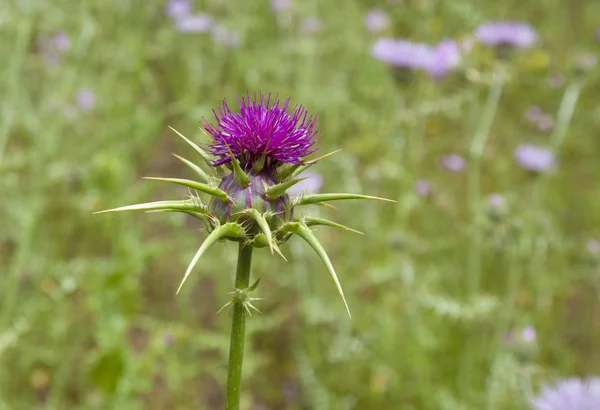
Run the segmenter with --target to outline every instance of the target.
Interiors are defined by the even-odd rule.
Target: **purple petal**
[[[84,89],[79,90],[76,96],[76,103],[79,108],[84,111],[88,111],[94,108],[95,102],[95,95],[91,89],[87,88],[82,88]]]
[[[452,153],[443,156],[440,161],[442,167],[449,171],[454,172],[460,172],[464,170],[466,163],[465,159],[461,156],[457,154]]]
[[[529,170],[539,172],[545,172],[554,168],[556,164],[556,160],[554,152],[549,148],[531,144],[520,144],[515,150],[515,157],[518,163],[523,167]]]
[[[503,21],[492,21],[481,25],[475,30],[475,35],[480,42],[489,46],[498,46],[503,45],[521,48],[528,48],[534,45],[537,40],[537,32],[528,24],[523,22]]]

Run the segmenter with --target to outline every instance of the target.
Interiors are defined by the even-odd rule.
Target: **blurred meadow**
[[[540,387],[561,379],[600,374],[600,71],[595,60],[600,53],[600,2],[589,0],[474,1],[404,0],[193,1],[189,10],[184,1],[134,0],[4,0],[0,10],[0,410],[43,409],[223,409],[231,314],[215,314],[229,299],[236,263],[236,245],[223,242],[208,252],[178,296],[174,294],[189,261],[206,235],[198,221],[179,214],[139,213],[92,215],[95,211],[135,203],[186,197],[187,189],[140,179],[144,176],[189,177],[189,172],[171,153],[194,159],[194,152],[168,128],[169,124],[198,143],[207,142],[197,124],[227,97],[231,107],[245,90],[277,93],[319,115],[319,153],[343,150],[312,168],[323,177],[323,192],[354,192],[396,199],[398,204],[363,202],[336,203],[336,209],[314,207],[307,210],[365,232],[365,236],[322,228],[317,233],[335,265],[354,317],[350,321],[325,268],[304,242],[294,238],[282,248],[288,263],[264,250],[255,252],[252,277],[260,279],[258,313],[249,318],[242,395],[243,409],[403,409],[482,410],[527,409]],[[451,37],[460,48],[460,60],[443,76],[395,68],[373,56],[373,44],[386,36],[434,44]],[[479,24],[498,19],[528,22],[538,32],[535,45],[503,54],[473,36]]]

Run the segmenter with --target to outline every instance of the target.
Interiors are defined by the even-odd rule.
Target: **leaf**
[[[195,181],[186,179],[174,178],[148,177],[144,177],[144,179],[175,183],[181,185],[189,187],[208,194],[216,197],[223,200],[229,200],[228,195],[224,191],[217,187],[210,186],[210,185]]]
[[[188,160],[176,154],[171,154],[173,155],[178,159],[184,163],[196,173],[200,178],[203,182],[208,183],[210,182],[210,178],[206,172],[199,167],[199,166]]]
[[[359,234],[364,236],[364,233],[350,228],[340,224],[323,218],[306,216],[308,217],[303,218],[303,219],[307,226],[311,226],[318,225],[328,226],[341,229]]]
[[[341,200],[359,199],[372,200],[377,200],[389,202],[396,203],[396,201],[388,199],[378,197],[362,195],[358,194],[342,193],[324,193],[322,194],[308,194],[301,197],[294,205],[304,205],[315,204],[328,201]]]
[[[208,214],[207,209],[203,206],[188,200],[174,200],[170,201],[159,201],[132,205],[111,209],[96,212],[93,214],[98,214],[110,212],[131,211],[137,210],[150,211],[154,211],[175,210],[183,212],[195,212],[203,214]]]
[[[212,159],[210,155],[196,144],[187,138],[182,134],[178,131],[173,128],[174,127],[169,126],[169,128],[173,131],[192,147],[203,159],[206,163],[212,167]]]
[[[226,237],[233,237],[242,238],[246,235],[243,228],[240,224],[230,222],[216,227],[208,236],[197,251],[189,265],[184,275],[184,277],[180,285],[177,290],[176,294],[178,294],[193,269],[206,250],[219,239]]]
[[[282,225],[281,229],[285,232],[290,232],[296,234],[306,241],[310,245],[320,258],[325,265],[342,299],[348,314],[351,319],[351,315],[342,288],[332,264],[326,252],[311,230],[304,224],[299,222],[293,222]]]
[[[270,186],[265,192],[265,193],[269,199],[273,200],[281,196],[285,195],[287,190],[294,185],[308,178],[297,178],[293,179],[274,185]]]
[[[119,350],[115,350],[105,353],[97,359],[92,368],[90,374],[91,379],[96,386],[108,393],[113,393],[115,390],[124,372],[124,361],[122,355]]]

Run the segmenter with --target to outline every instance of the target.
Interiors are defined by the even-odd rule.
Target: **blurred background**
[[[132,213],[91,215],[98,210],[147,201],[185,198],[186,188],[142,180],[141,176],[191,177],[172,152],[195,159],[193,151],[167,127],[171,125],[199,144],[206,141],[197,124],[227,97],[233,109],[236,96],[250,90],[277,93],[319,115],[319,153],[344,149],[315,167],[313,190],[362,193],[396,199],[398,204],[349,202],[306,210],[365,232],[366,236],[323,228],[316,232],[335,265],[354,316],[350,321],[325,268],[305,243],[296,237],[283,247],[288,263],[263,251],[255,252],[252,276],[260,279],[258,313],[249,318],[244,372],[243,409],[527,409],[540,387],[561,379],[600,374],[600,166],[600,74],[596,62],[600,49],[600,3],[592,0],[480,1],[400,0],[180,1],[138,0],[6,0],[0,4],[0,409],[223,409],[231,315],[217,312],[228,300],[233,284],[237,245],[224,242],[207,253],[177,298],[174,293],[189,261],[206,235],[197,221],[183,215]],[[439,72],[413,60],[382,38],[404,38],[423,44],[428,54],[444,39],[451,39],[453,53]],[[523,21],[538,33],[532,41],[510,40],[512,30],[497,42],[482,34],[480,25],[493,20]]]

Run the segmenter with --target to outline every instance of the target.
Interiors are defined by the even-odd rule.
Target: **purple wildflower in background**
[[[390,20],[388,15],[385,11],[377,9],[373,9],[366,13],[364,24],[368,31],[372,33],[376,33],[382,31],[386,29],[390,26]]]
[[[600,409],[600,378],[594,377],[583,379],[573,377],[571,378],[560,380],[554,384],[544,386],[538,395],[531,400],[532,407],[536,410],[593,410]]]
[[[165,6],[165,11],[167,15],[176,19],[182,17],[189,15],[191,12],[191,4],[189,0],[169,0]]]
[[[421,179],[416,181],[414,187],[416,193],[420,196],[428,196],[431,191],[431,185],[429,181]]]
[[[42,56],[46,62],[51,65],[58,65],[61,60],[61,54],[64,54],[71,47],[71,42],[67,33],[63,31],[57,31],[52,36],[42,35],[38,38],[38,48]]]
[[[488,202],[490,206],[496,208],[500,208],[504,206],[505,202],[504,198],[500,194],[496,193],[491,193],[488,197]]]
[[[228,47],[234,47],[240,44],[241,40],[239,35],[236,31],[228,29],[227,27],[221,24],[219,24],[212,27],[211,32],[211,36],[215,43],[224,45]]]
[[[480,42],[489,46],[510,46],[520,48],[530,48],[537,40],[537,32],[528,24],[523,22],[503,21],[493,21],[481,24],[475,31],[475,35]]]
[[[322,24],[321,20],[317,17],[313,16],[306,18],[302,20],[301,25],[301,30],[303,34],[308,35],[314,34],[315,32],[319,31],[322,25]]]
[[[524,114],[525,117],[528,121],[533,122],[537,121],[544,113],[543,109],[539,106],[529,106],[526,110]]]
[[[440,163],[442,167],[449,171],[454,172],[459,172],[463,171],[466,165],[466,161],[463,157],[459,155],[454,153],[444,155],[440,160]]]
[[[534,343],[536,340],[537,336],[536,329],[532,326],[525,326],[525,327],[521,329],[520,336],[521,340],[526,343]]]
[[[266,96],[260,93],[258,101],[255,94],[253,100],[248,92],[247,95],[238,99],[240,112],[232,112],[225,100],[218,113],[213,111],[217,123],[216,127],[203,120],[203,127],[213,138],[211,149],[213,155],[219,157],[214,164],[218,165],[230,162],[229,148],[236,158],[244,157],[246,164],[251,164],[260,160],[263,156],[272,162],[279,163],[299,163],[302,158],[316,151],[313,147],[318,129],[315,128],[317,115],[308,115],[307,111],[302,105],[297,105],[288,114],[289,98],[280,106],[280,102],[277,96],[272,98],[270,94]]]
[[[306,178],[288,189],[288,194],[292,196],[300,196],[307,193],[315,193],[319,191],[323,184],[323,179],[322,175],[315,171],[308,170],[303,172],[301,176]]]
[[[68,50],[70,48],[71,42],[69,36],[63,31],[59,31],[54,34],[52,39],[55,49],[60,52],[64,52]]]
[[[209,32],[213,28],[214,24],[213,18],[209,15],[205,13],[197,13],[193,14],[178,16],[175,21],[178,31],[185,33],[204,33]]]
[[[433,51],[432,59],[425,68],[432,78],[442,78],[451,70],[460,64],[461,56],[459,47],[455,40],[451,39],[445,39],[437,45]]]
[[[287,10],[291,8],[292,4],[292,0],[270,0],[270,5],[271,9],[275,12],[282,12]]]
[[[586,248],[589,253],[595,254],[600,253],[600,240],[596,239],[589,239],[586,244]]]
[[[554,153],[550,148],[531,144],[520,144],[515,150],[515,157],[518,163],[523,167],[529,170],[537,172],[544,172],[553,169],[556,164],[556,158]]]
[[[95,94],[91,89],[87,88],[83,88],[78,91],[75,98],[77,106],[83,111],[88,111],[94,108],[95,102]]]
[[[453,68],[457,66],[460,61],[460,52],[457,43],[451,39],[444,40],[434,47],[427,44],[414,42],[404,39],[380,38],[372,45],[372,55],[379,60],[398,68],[418,69],[426,71],[432,78],[440,78],[444,76]]]

